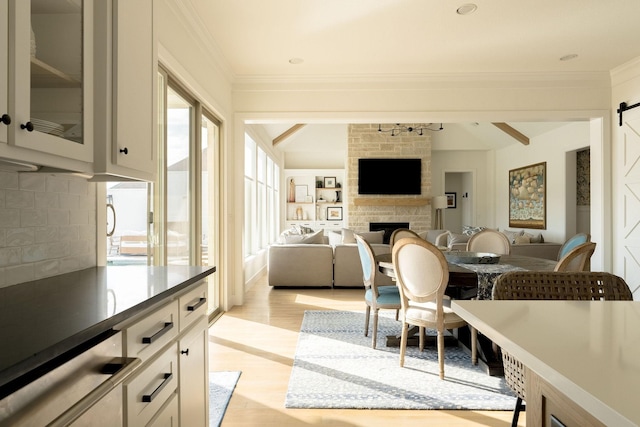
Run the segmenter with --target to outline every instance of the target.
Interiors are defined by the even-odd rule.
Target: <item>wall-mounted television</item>
[[[358,164],[358,194],[371,195],[417,195],[421,194],[421,159],[417,158],[360,158]]]

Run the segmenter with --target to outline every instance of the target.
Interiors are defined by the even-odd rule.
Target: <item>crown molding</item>
[[[416,90],[416,84],[420,87],[434,87],[441,88],[466,86],[481,87],[493,86],[498,87],[547,86],[580,87],[610,87],[611,79],[609,72],[573,72],[531,73],[497,73],[400,74],[372,75],[316,76],[299,76],[291,75],[269,76],[236,76],[233,85],[233,91],[283,88],[299,86],[336,87],[344,86],[354,90],[369,88],[373,85],[382,88],[386,87],[396,89]]]
[[[207,29],[208,28],[194,8],[190,0],[164,0],[167,7],[180,21],[185,30],[192,35],[194,40],[199,44],[202,49],[211,55],[212,61],[215,65],[220,73],[231,83],[235,80],[235,75],[230,65],[223,54],[219,46]]]

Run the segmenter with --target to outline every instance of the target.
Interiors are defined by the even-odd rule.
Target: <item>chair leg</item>
[[[365,313],[365,319],[364,336],[367,337],[368,335],[369,326],[369,322],[371,307],[368,305],[367,305]]]
[[[421,326],[420,326],[418,330],[419,338],[419,350],[421,353],[424,349],[425,341],[425,328]]]
[[[378,309],[375,309],[373,312],[372,336],[372,348],[375,349],[376,347],[377,334],[378,322]]]
[[[443,331],[439,330],[438,329],[437,338],[437,352],[438,350],[439,373],[440,379],[443,380],[444,378],[444,336]]]
[[[522,398],[518,397],[516,403],[516,405],[514,409],[514,412],[511,426],[513,427],[517,427],[519,418],[519,415],[521,410],[525,410],[525,404],[522,403]]]
[[[403,367],[404,365],[405,356],[407,344],[408,334],[408,330],[409,326],[408,324],[403,322],[401,335],[400,352],[400,367]]]
[[[478,361],[477,356],[477,329],[473,327],[469,326],[471,331],[471,355],[472,363],[473,365],[477,365]]]

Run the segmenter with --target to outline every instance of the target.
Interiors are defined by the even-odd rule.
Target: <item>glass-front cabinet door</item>
[[[9,143],[19,147],[27,148],[81,161],[91,162],[93,158],[92,96],[93,84],[92,52],[93,40],[92,34],[93,4],[88,0],[9,0],[9,35],[10,39],[9,72],[9,105],[12,124],[9,128]]]

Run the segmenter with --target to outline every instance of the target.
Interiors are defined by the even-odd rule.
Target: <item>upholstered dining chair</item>
[[[601,272],[558,272],[536,271],[513,271],[502,274],[498,277],[492,291],[492,299],[497,300],[622,300],[628,301],[633,299],[632,294],[624,279],[609,273]],[[512,427],[517,426],[520,411],[526,408],[522,401],[526,402],[525,387],[525,370],[523,364],[507,352],[502,351],[505,381],[517,396],[517,400],[512,421]]]
[[[363,281],[365,289],[365,300],[366,306],[364,335],[368,336],[370,316],[373,311],[372,334],[372,348],[376,348],[378,321],[378,311],[381,309],[392,309],[396,310],[396,320],[398,317],[398,313],[401,307],[400,296],[398,287],[394,285],[380,286],[376,283],[376,277],[377,265],[374,252],[370,244],[359,235],[355,235],[358,250],[363,272]]]
[[[509,255],[511,250],[511,246],[507,237],[502,233],[495,230],[485,229],[471,236],[467,244],[467,251],[476,252],[486,252],[501,255]]]
[[[437,345],[440,379],[444,379],[444,330],[467,326],[467,322],[457,315],[450,307],[450,301],[444,294],[448,282],[449,274],[448,263],[441,251],[434,245],[421,238],[403,238],[396,242],[392,250],[392,257],[398,286],[400,290],[401,304],[402,331],[400,349],[400,366],[404,367],[404,362],[408,337],[408,325],[414,325],[419,327],[419,344],[421,352],[424,347],[425,328],[435,328],[437,332]],[[472,363],[477,363],[477,331],[471,327]]]
[[[597,244],[593,242],[588,242],[576,246],[560,259],[556,265],[553,271],[590,271],[590,259],[594,252]]]
[[[561,259],[570,251],[577,246],[585,243],[590,242],[591,236],[587,233],[578,233],[569,238],[565,242],[561,247],[558,254],[557,260]]]
[[[393,247],[395,243],[396,242],[402,238],[407,237],[412,237],[419,238],[420,236],[415,232],[409,229],[405,228],[398,228],[393,231],[390,237],[390,242],[389,240],[390,247]]]

